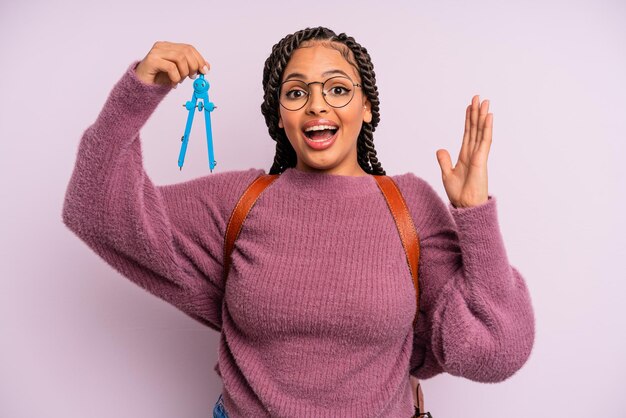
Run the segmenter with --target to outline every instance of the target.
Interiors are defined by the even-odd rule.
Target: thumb
[[[441,149],[436,152],[436,155],[437,159],[442,171],[442,175],[446,175],[452,168],[452,164],[450,156],[447,150],[443,149]]]

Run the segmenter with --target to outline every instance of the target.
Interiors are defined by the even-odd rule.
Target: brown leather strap
[[[224,279],[228,276],[231,260],[231,254],[236,240],[242,228],[243,222],[265,188],[278,178],[279,175],[262,174],[251,183],[240,198],[232,213],[226,229],[224,251]]]
[[[386,200],[394,219],[405,251],[406,257],[413,280],[415,289],[416,299],[416,311],[413,323],[413,328],[415,328],[419,313],[419,302],[420,296],[419,291],[418,268],[420,252],[419,238],[403,196],[392,178],[387,176],[374,176],[374,177]],[[411,375],[410,381],[414,387],[414,403],[416,412],[425,410],[423,393],[418,379]],[[414,414],[414,418],[419,418],[421,415]]]
[[[386,200],[395,222],[401,239],[416,292],[416,313],[413,323],[415,327],[419,311],[419,295],[418,264],[420,251],[419,246],[419,239],[404,198],[391,177],[380,175],[374,175],[375,179]],[[231,255],[235,241],[249,212],[264,189],[277,179],[279,175],[262,174],[250,184],[239,200],[232,213],[226,230],[224,250],[224,273],[226,278],[230,269]]]
[[[413,325],[415,327],[419,311],[419,292],[418,269],[418,264],[420,252],[419,239],[407,206],[405,201],[400,191],[391,177],[380,175],[374,177],[386,200],[395,222],[404,248],[408,264],[414,283],[416,298],[416,312]]]

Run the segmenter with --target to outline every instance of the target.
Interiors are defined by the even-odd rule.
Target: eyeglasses
[[[412,418],[432,418],[432,416],[430,412],[426,412],[422,413],[421,411],[421,407],[419,399],[419,392],[420,384],[418,383],[416,390],[417,406],[415,406],[415,410],[414,415]]]
[[[343,76],[336,76],[330,78],[323,82],[315,82],[305,83],[304,81],[293,79],[283,82],[279,90],[279,104],[289,111],[295,111],[304,107],[307,103],[311,94],[311,90],[310,86],[313,84],[322,84],[322,96],[328,105],[335,108],[340,108],[345,106],[351,101],[354,96],[355,87],[362,87],[362,84],[354,83],[350,78]]]

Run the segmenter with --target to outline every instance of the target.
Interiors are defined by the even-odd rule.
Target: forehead
[[[331,46],[321,43],[312,43],[312,44],[301,46],[298,49],[294,50],[288,63],[284,70],[282,80],[284,80],[294,73],[302,74],[296,78],[307,80],[318,80],[324,77],[324,73],[334,70],[340,70],[344,72],[354,80],[358,81],[359,77],[356,68],[344,58],[341,52]]]

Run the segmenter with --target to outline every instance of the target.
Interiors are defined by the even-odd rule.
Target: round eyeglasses
[[[336,76],[330,78],[323,82],[315,82],[305,83],[304,81],[294,79],[283,82],[279,90],[279,104],[289,111],[295,111],[304,107],[307,103],[311,94],[311,90],[310,86],[313,84],[322,84],[322,95],[326,103],[330,106],[336,108],[340,108],[348,105],[354,96],[355,87],[362,87],[361,84],[355,83],[349,78],[344,76]]]

